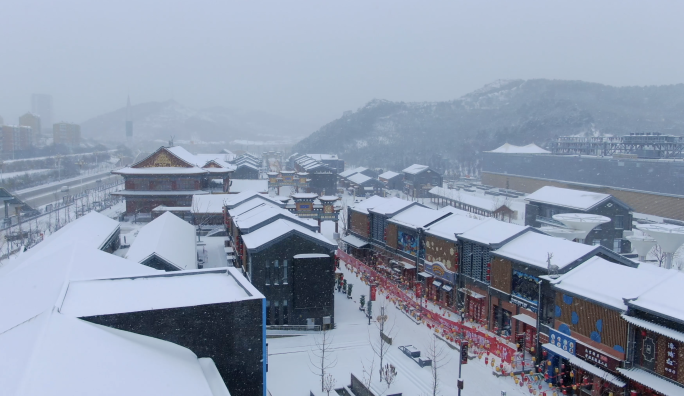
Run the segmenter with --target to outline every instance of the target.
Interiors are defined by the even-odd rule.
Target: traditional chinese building
[[[211,180],[218,179],[222,181],[223,192],[228,192],[230,184],[231,173],[235,170],[234,166],[222,160],[222,154],[217,154],[211,158],[205,155],[193,155],[179,145],[172,147],[161,147],[150,155],[130,166],[113,171],[111,173],[123,176],[125,180],[125,189],[114,194],[122,196],[126,199],[126,212],[130,214],[137,213],[149,213],[155,208],[161,205],[169,207],[189,207],[192,203],[192,195],[209,194]]]

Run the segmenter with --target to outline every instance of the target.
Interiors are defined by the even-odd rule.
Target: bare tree
[[[447,353],[442,344],[438,342],[437,337],[433,335],[426,348],[426,357],[431,360],[431,384],[432,396],[437,396],[440,392],[440,369],[444,367],[449,362]]]
[[[372,381],[372,377],[374,370],[374,363],[375,355],[371,360],[368,369],[366,366],[363,362],[363,359],[361,363],[362,367],[362,374],[363,376],[362,381],[364,385],[367,389],[370,389]]]
[[[390,326],[386,329],[385,324],[388,318],[386,314],[387,302],[385,298],[380,304],[380,314],[377,319],[376,323],[377,333],[377,338],[373,337],[369,330],[369,337],[370,345],[375,355],[379,357],[380,361],[380,382],[382,382],[383,378],[382,374],[384,359],[391,346],[388,341],[388,338],[394,337],[395,333],[395,320],[393,320]]]
[[[337,359],[332,356],[331,347],[333,340],[333,336],[328,334],[329,330],[322,330],[320,335],[314,338],[314,345],[310,353],[309,357],[312,373],[320,377],[321,381],[321,392],[324,392],[325,378],[328,369],[335,367],[337,363]]]
[[[652,253],[655,258],[657,262],[659,267],[662,267],[666,265],[667,253],[663,251],[662,247],[658,244],[657,244],[652,248]]]
[[[386,382],[388,389],[389,389],[391,385],[394,381],[395,380],[398,373],[397,372],[395,366],[389,363],[384,366],[386,367],[381,369],[381,378]]]
[[[193,200],[192,207],[192,215],[193,221],[197,229],[197,234],[198,242],[201,241],[201,230],[202,226],[207,224],[212,220],[213,214],[209,213],[209,201],[202,207],[198,201]]]
[[[331,391],[333,390],[336,382],[335,378],[330,374],[329,373],[325,375],[323,383],[323,389],[327,394],[329,396]]]

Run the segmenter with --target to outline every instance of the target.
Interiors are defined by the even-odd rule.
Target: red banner
[[[377,285],[371,285],[370,288],[370,301],[376,301],[376,297]]]
[[[399,308],[408,313],[413,312],[420,312],[417,318],[449,341],[456,342],[462,338],[470,342],[471,350],[483,352],[489,352],[507,362],[511,361],[515,352],[515,348],[487,331],[471,327],[466,323],[452,321],[441,314],[426,309],[420,306],[408,293],[392,283],[385,277],[352,256],[338,249],[337,256],[356,272],[362,277],[366,277],[371,284],[379,286],[387,298],[398,304]],[[416,297],[419,298],[422,291],[419,281],[416,285]],[[371,287],[371,292],[374,297],[375,291]]]

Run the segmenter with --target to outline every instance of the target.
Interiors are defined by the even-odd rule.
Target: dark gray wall
[[[316,324],[321,324],[322,316],[331,316],[334,322],[334,304],[327,304],[333,299],[334,277],[334,254],[329,247],[321,245],[298,235],[294,234],[257,253],[251,253],[251,283],[264,295],[270,303],[270,324],[283,324],[282,310],[278,316],[274,304],[278,300],[280,308],[285,299],[288,303],[288,325],[301,325],[306,324],[306,318],[316,318]],[[310,296],[309,298],[321,299],[315,306],[326,307],[321,309],[316,308],[312,309],[296,307],[295,284],[302,281],[297,277],[304,274],[295,267],[294,255],[306,253],[317,253],[330,255],[329,259],[321,260],[315,264],[321,268],[314,276],[303,276],[307,281],[312,283],[312,289],[321,291],[321,287],[330,289],[328,293],[317,293],[315,297]],[[287,284],[283,283],[281,276],[276,286],[274,276],[274,260],[279,260],[280,271],[282,271],[282,260],[288,260]],[[268,286],[266,283],[267,265],[271,268],[268,272],[271,278]]]
[[[81,319],[94,323],[168,341],[190,349],[199,357],[209,357],[213,359],[231,394],[235,396],[263,395],[263,364],[262,299],[237,302],[117,314],[86,317]]]

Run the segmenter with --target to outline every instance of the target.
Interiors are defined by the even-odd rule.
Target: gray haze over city
[[[124,106],[127,94],[136,103],[172,99],[194,108],[221,106],[263,111],[292,118],[310,126],[306,134],[375,98],[397,101],[438,101],[454,99],[498,79],[539,78],[589,81],[616,86],[677,84],[683,82],[684,26],[684,3],[673,1],[594,1],[570,2],[453,1],[422,2],[396,1],[285,1],[226,2],[222,1],[133,1],[99,2],[71,0],[53,1],[7,1],[2,2],[5,18],[0,28],[0,42],[3,50],[1,116],[13,120],[27,110],[31,93],[50,93],[54,99],[55,121],[80,122]]]

